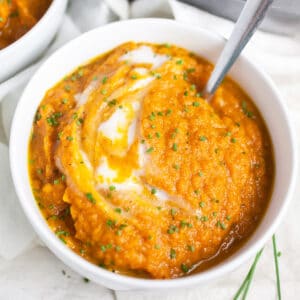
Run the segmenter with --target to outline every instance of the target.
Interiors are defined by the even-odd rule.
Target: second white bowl
[[[54,0],[43,16],[34,27],[18,40],[0,51],[0,62],[1,66],[0,71],[0,82],[5,80],[32,62],[45,50],[57,31],[61,22],[67,4],[67,0]]]

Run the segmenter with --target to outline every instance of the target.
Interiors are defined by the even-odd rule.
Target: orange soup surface
[[[0,0],[0,50],[8,46],[17,40],[32,28],[40,19],[42,17],[52,1],[53,0]]]
[[[29,145],[29,170],[33,192],[41,211],[49,226],[59,239],[79,255],[98,266],[118,273],[147,278],[175,278],[206,269],[232,254],[253,232],[261,220],[267,206],[271,193],[274,169],[271,142],[264,123],[256,107],[236,83],[226,77],[209,104],[202,96],[201,92],[212,70],[211,64],[184,49],[168,44],[162,45],[128,42],[80,67],[47,91],[36,113]]]

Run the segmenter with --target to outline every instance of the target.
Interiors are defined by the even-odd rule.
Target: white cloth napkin
[[[22,212],[13,188],[8,164],[8,141],[11,122],[15,107],[24,87],[33,73],[47,56],[63,44],[83,32],[112,21],[134,17],[173,17],[178,21],[188,23],[214,31],[228,38],[235,24],[174,0],[137,0],[130,5],[126,0],[71,0],[61,28],[51,45],[40,61],[0,85],[0,244],[0,299],[116,299],[129,300],[142,299],[147,300],[160,298],[172,300],[183,299],[231,299],[241,283],[249,267],[250,262],[223,278],[213,282],[186,290],[159,292],[114,292],[93,283],[85,283],[81,277],[63,264],[46,248],[42,246]],[[258,31],[244,51],[249,58],[254,61],[270,75],[277,85],[287,105],[298,136],[300,132],[300,37],[284,37]],[[296,196],[300,191],[299,187],[289,211],[277,234],[278,245],[282,253],[280,263],[283,299],[299,299],[300,260],[299,256],[300,244],[300,227],[298,222],[300,210],[300,204]],[[275,275],[271,242],[266,247],[257,268],[254,281],[249,294],[249,299],[276,299]]]

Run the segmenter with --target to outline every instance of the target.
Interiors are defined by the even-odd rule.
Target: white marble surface
[[[86,283],[83,278],[68,268],[41,244],[27,221],[18,203],[11,181],[8,160],[8,139],[12,115],[19,97],[26,83],[38,65],[38,63],[4,83],[0,84],[0,171],[0,299],[23,299],[110,299],[133,300],[138,299],[147,300],[160,298],[173,300],[182,299],[231,299],[241,283],[251,263],[246,264],[227,276],[214,282],[186,290],[159,292],[152,291],[147,293],[142,291],[120,292],[114,292],[91,282]],[[188,23],[207,28],[228,37],[233,27],[231,22],[215,17],[191,7],[179,3],[174,0],[137,0],[131,8],[125,0],[70,0],[70,5],[60,31],[57,37],[47,52],[44,57],[70,39],[89,29],[121,18],[155,16],[162,16],[173,17],[179,21]],[[246,56],[255,61],[270,75],[278,87],[289,109],[290,115],[297,132],[298,144],[300,140],[300,36],[291,38],[258,32],[245,49]],[[300,289],[299,283],[300,277],[300,228],[299,224],[300,204],[298,197],[300,191],[298,187],[289,211],[277,233],[278,248],[282,253],[280,264],[283,299],[299,299]],[[276,299],[276,287],[272,248],[269,241],[259,262],[249,294],[249,299]]]

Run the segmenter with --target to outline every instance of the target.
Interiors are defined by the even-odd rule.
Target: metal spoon
[[[239,17],[231,35],[224,48],[205,87],[203,91],[205,98],[209,100],[239,55],[252,36],[263,19],[268,8],[272,4],[273,0],[247,0],[245,5]]]

